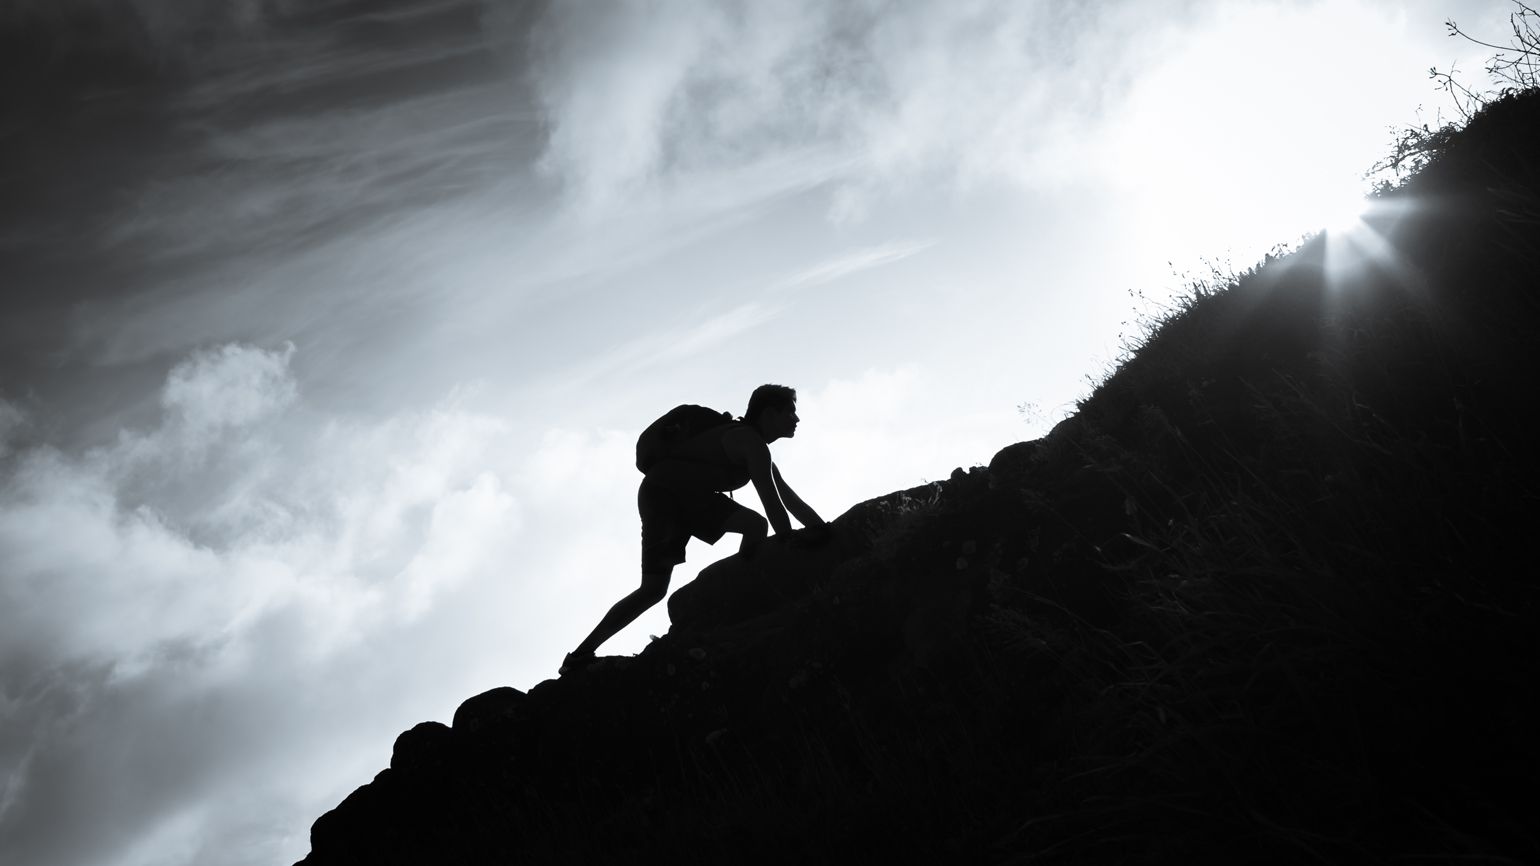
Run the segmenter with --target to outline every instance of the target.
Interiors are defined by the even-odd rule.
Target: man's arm
[[[761,500],[766,517],[777,535],[789,534],[792,528],[776,484],[777,473],[774,469],[767,446],[754,435],[739,437],[733,444],[741,448],[753,484]]]
[[[805,527],[816,527],[824,525],[824,520],[787,485],[778,468],[772,463],[772,474],[781,498],[789,512]]]

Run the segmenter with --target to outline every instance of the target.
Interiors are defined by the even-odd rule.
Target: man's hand
[[[789,539],[790,543],[798,547],[821,547],[830,540],[832,533],[827,524],[821,522],[806,527],[795,533]]]

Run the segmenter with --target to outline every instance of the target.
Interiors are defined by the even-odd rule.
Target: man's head
[[[768,442],[794,436],[796,426],[799,420],[796,414],[796,391],[788,386],[765,384],[755,389],[750,398],[744,417],[745,422],[755,427]]]

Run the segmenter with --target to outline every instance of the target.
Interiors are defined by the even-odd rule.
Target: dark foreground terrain
[[[835,541],[813,551],[773,542],[755,561],[723,560],[671,599],[672,630],[634,658],[617,658],[528,691],[500,688],[465,701],[449,725],[426,721],[399,737],[390,766],[315,823],[306,866],[563,863],[1240,863],[1539,862],[1535,693],[1540,686],[1540,623],[1532,541],[1540,487],[1532,426],[1540,303],[1540,92],[1500,99],[1436,149],[1427,168],[1381,200],[1369,227],[1351,238],[1321,237],[1220,287],[1200,287],[1047,438],[1006,446],[986,466],[857,505],[837,520]]]

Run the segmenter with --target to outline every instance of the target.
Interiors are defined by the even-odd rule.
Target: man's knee
[[[665,597],[670,580],[670,572],[657,572],[647,573],[643,572],[640,596],[650,606],[660,601]]]
[[[762,516],[754,512],[745,509],[731,516],[725,526],[726,530],[744,535],[746,537],[757,537],[762,538],[768,536],[768,521]]]

